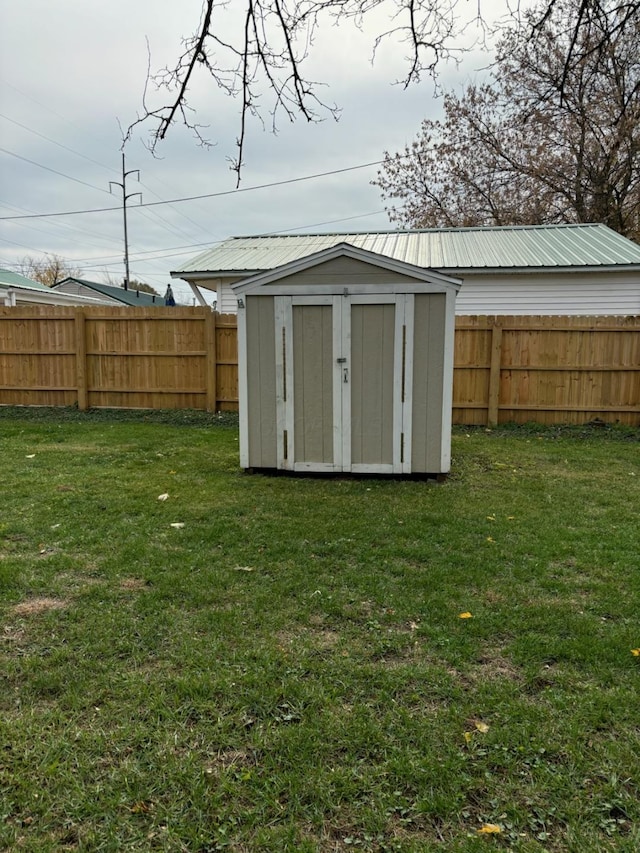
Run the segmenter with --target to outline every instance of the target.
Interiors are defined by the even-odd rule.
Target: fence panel
[[[599,317],[523,316],[457,317],[454,387],[454,422],[463,424],[537,421],[541,423],[582,423],[596,418],[628,425],[640,425],[640,317]]]
[[[0,307],[0,403],[16,405],[32,405],[65,406],[74,404],[77,398],[75,331],[75,316],[73,308],[57,308],[54,313],[49,306],[36,306],[32,308],[10,308]]]
[[[88,308],[29,306],[13,308],[0,307],[0,405],[77,405],[81,410],[89,407],[154,408],[237,409],[236,316],[216,315],[204,307],[92,307]]]
[[[218,315],[203,307],[87,308],[32,306],[0,309],[0,405],[30,405],[141,408],[192,408],[212,411],[238,409],[237,316]],[[453,421],[459,424],[492,424],[505,422],[582,423],[596,418],[631,425],[640,425],[640,317],[538,317],[476,316],[456,318]]]

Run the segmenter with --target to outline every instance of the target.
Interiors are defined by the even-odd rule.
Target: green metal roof
[[[152,294],[136,290],[126,290],[120,287],[96,282],[74,277],[68,277],[58,283],[58,286],[70,281],[80,284],[96,292],[117,300],[124,304],[132,306],[165,306],[164,297],[157,294]]]
[[[172,276],[190,278],[189,274],[208,273],[217,276],[237,277],[274,268],[343,242],[379,254],[420,267],[453,272],[470,270],[477,271],[499,269],[560,269],[619,267],[640,267],[640,246],[602,224],[459,228],[356,233],[309,234],[238,237],[229,239],[195,257]]]
[[[47,291],[50,292],[50,288],[36,281],[30,279],[20,274],[1,268],[0,271],[0,285],[5,285],[11,287],[16,287],[24,289]]]

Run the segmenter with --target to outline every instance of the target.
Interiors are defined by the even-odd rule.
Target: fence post
[[[502,326],[500,321],[495,320],[492,326],[491,343],[491,356],[489,382],[488,399],[487,426],[491,427],[498,424],[500,395],[501,362],[502,342]]]
[[[78,409],[82,411],[86,411],[88,407],[87,373],[86,358],[86,334],[85,323],[86,319],[84,309],[78,307],[75,311],[76,374],[77,400]]]
[[[208,412],[216,413],[217,409],[217,375],[216,332],[216,319],[217,315],[214,311],[209,309],[205,316],[205,343],[206,355],[205,359],[206,381],[206,407]]]

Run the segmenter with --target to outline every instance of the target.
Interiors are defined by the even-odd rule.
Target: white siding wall
[[[101,304],[118,305],[123,304],[116,300],[104,295],[77,282],[67,282],[55,287],[56,292],[66,293],[72,295],[78,295],[90,298]]]
[[[599,273],[555,273],[541,274],[521,274],[497,275],[461,274],[463,284],[456,300],[456,314],[465,315],[640,315],[640,273],[603,272]]]
[[[230,284],[226,282],[222,282],[218,284],[217,293],[217,309],[218,313],[227,314],[225,313],[233,314],[237,313],[237,299],[231,288]]]

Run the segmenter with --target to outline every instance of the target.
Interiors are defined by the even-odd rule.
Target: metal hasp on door
[[[443,473],[449,470],[453,358],[454,303],[459,281],[343,244],[265,273],[257,274],[233,287],[242,300],[238,321],[241,466],[248,469],[277,469],[294,472],[378,474]]]

